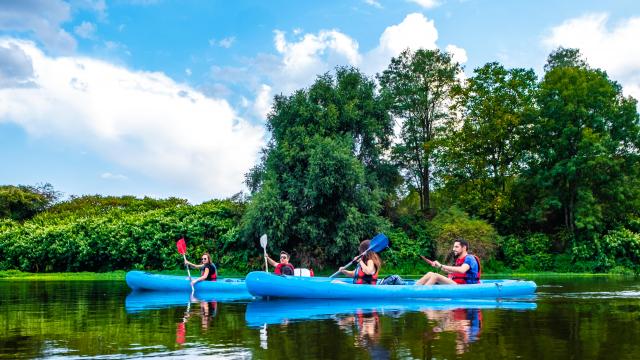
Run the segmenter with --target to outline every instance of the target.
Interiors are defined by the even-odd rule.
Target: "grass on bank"
[[[126,272],[122,270],[102,273],[88,272],[45,273],[35,273],[23,272],[16,270],[8,270],[6,271],[0,271],[0,281],[5,280],[28,280],[51,281],[124,281]],[[528,272],[515,272],[507,273],[483,274],[483,277],[492,278],[526,278],[549,277],[563,278],[564,277],[600,277],[625,276],[628,274],[608,273],[569,273],[547,272],[534,273]],[[150,272],[170,275],[186,275],[186,270],[166,270],[162,271],[152,271]],[[222,272],[219,277],[230,277],[243,278],[246,274],[230,272]],[[401,274],[402,277],[408,279],[416,279],[424,274]],[[328,273],[321,272],[318,276],[329,276],[333,273]],[[198,276],[198,271],[192,271],[192,276]],[[378,278],[382,278],[392,274],[381,274]]]

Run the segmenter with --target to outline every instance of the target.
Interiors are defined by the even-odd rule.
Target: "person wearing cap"
[[[274,273],[277,275],[294,275],[294,267],[289,261],[290,257],[288,253],[284,251],[280,251],[280,262],[276,262],[267,255],[267,260],[270,265],[275,267]]]

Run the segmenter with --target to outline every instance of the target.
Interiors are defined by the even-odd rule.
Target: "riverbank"
[[[0,281],[5,280],[29,280],[52,281],[111,281],[124,280],[126,275],[126,271],[117,271],[100,273],[92,272],[41,273],[32,273],[13,270],[7,271],[0,271]],[[548,277],[608,277],[627,276],[624,274],[598,273],[561,273],[553,272],[531,273],[515,273],[508,273],[483,274],[483,277],[492,278],[525,278]],[[171,275],[185,275],[185,270],[169,270],[165,271],[152,271],[154,272]],[[223,277],[243,277],[247,274],[234,273],[232,272],[226,273],[219,274]],[[423,274],[403,274],[402,277],[410,279],[419,278]],[[316,274],[319,276],[328,276],[331,274]],[[380,279],[390,274],[380,275]]]

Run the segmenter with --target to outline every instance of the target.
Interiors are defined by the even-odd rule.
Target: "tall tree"
[[[636,99],[624,96],[620,85],[609,78],[605,72],[588,67],[575,50],[560,49],[550,55],[545,74],[537,98],[541,115],[531,124],[532,134],[526,176],[528,182],[527,191],[537,193],[532,210],[538,220],[546,223],[548,227],[563,228],[580,239],[590,240],[607,230],[623,224],[625,218],[631,214],[638,215],[640,184],[638,178],[640,166],[640,125]]]
[[[417,190],[420,198],[420,210],[426,215],[430,209],[430,187],[432,180],[432,155],[439,126],[448,116],[448,107],[451,102],[451,90],[458,82],[457,77],[461,71],[459,64],[453,61],[450,54],[436,50],[418,50],[414,52],[407,49],[398,56],[392,59],[388,68],[378,75],[382,93],[390,103],[392,113],[402,121],[400,139],[393,151],[394,158],[402,168],[406,179],[411,186]]]
[[[503,211],[509,204],[509,186],[520,172],[523,159],[521,141],[527,134],[525,118],[533,113],[534,97],[537,86],[537,78],[533,70],[517,68],[508,70],[498,63],[492,62],[474,70],[474,74],[460,90],[460,95],[456,104],[460,118],[453,119],[454,123],[447,127],[449,134],[443,142],[443,150],[440,156],[439,167],[446,191],[453,202],[473,214],[481,216],[490,221],[494,222],[503,215]]]
[[[387,224],[380,215],[381,203],[388,185],[384,183],[392,172],[383,156],[389,150],[392,131],[392,121],[385,104],[376,93],[375,83],[353,68],[337,68],[335,76],[328,74],[319,77],[309,89],[300,90],[289,96],[276,96],[267,126],[273,136],[264,151],[262,163],[258,164],[246,178],[255,190],[243,221],[244,238],[252,242],[263,233],[268,234],[277,248],[286,248],[294,252],[297,259],[335,262],[345,260],[360,241]]]
[[[49,207],[60,197],[60,193],[54,190],[51,184],[47,183],[34,186],[18,185],[19,186],[6,185],[0,186],[0,218],[7,218],[20,221],[26,220],[34,216],[38,213],[43,211]]]

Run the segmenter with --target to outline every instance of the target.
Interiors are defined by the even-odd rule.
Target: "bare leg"
[[[438,284],[456,284],[454,281],[440,274],[432,272],[428,272],[430,273],[425,274],[422,278],[417,281],[416,281],[415,285],[432,285],[437,283]]]

